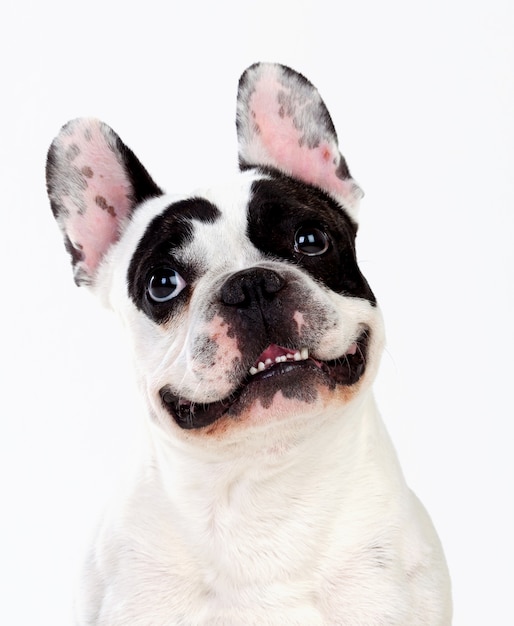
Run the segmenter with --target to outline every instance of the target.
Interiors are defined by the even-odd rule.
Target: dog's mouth
[[[336,359],[327,361],[317,359],[311,355],[306,347],[296,350],[274,344],[269,345],[259,356],[239,386],[227,397],[219,401],[208,403],[201,403],[187,400],[173,392],[166,386],[160,390],[160,397],[165,407],[179,426],[184,429],[193,429],[205,427],[212,424],[225,415],[238,415],[237,407],[253,387],[274,383],[273,389],[285,389],[292,383],[285,378],[292,376],[296,381],[314,377],[333,389],[338,385],[349,386],[356,384],[365,372],[369,341],[369,333],[366,329],[342,356]]]

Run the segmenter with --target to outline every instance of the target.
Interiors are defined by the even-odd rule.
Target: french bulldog
[[[72,261],[76,284],[86,285],[122,319],[133,352],[138,384],[146,407],[148,452],[129,489],[117,494],[100,525],[86,563],[77,602],[77,624],[101,626],[244,625],[446,626],[451,623],[450,581],[442,549],[428,514],[407,485],[373,398],[372,387],[384,345],[383,322],[376,298],[357,264],[355,243],[361,190],[340,153],[334,124],[316,88],[303,76],[279,64],[256,63],[240,78],[237,101],[237,130],[240,170],[224,183],[184,196],[166,194],[153,180],[135,155],[107,125],[95,119],[77,119],[64,126],[49,148],[46,173],[50,203]]]

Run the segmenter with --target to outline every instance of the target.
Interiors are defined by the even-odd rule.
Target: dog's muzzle
[[[211,403],[196,402],[184,397],[167,385],[160,389],[160,396],[165,407],[179,426],[186,429],[206,427],[226,415],[236,418],[252,402],[258,398],[264,410],[271,405],[274,396],[279,391],[286,397],[308,402],[315,399],[319,386],[323,385],[331,389],[341,385],[350,386],[359,381],[365,370],[370,332],[365,328],[356,341],[351,344],[339,358],[327,362],[317,358],[314,350],[302,345],[296,347],[290,343],[301,342],[294,314],[301,299],[297,290],[288,283],[287,276],[267,267],[260,266],[246,269],[232,274],[221,287],[219,293],[219,314],[227,323],[238,340],[238,345],[248,369],[234,389],[228,396]]]

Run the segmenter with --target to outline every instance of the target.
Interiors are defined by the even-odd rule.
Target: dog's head
[[[357,265],[355,249],[358,204],[362,194],[339,151],[336,134],[329,113],[315,88],[305,78],[284,66],[258,63],[244,73],[239,84],[237,120],[241,174],[231,183],[184,198],[164,194],[130,150],[108,126],[96,120],[78,119],[66,125],[51,145],[47,166],[47,181],[52,210],[64,234],[66,246],[71,255],[77,284],[89,284],[125,321],[133,342],[139,378],[154,418],[165,430],[189,439],[246,437],[249,429],[285,424],[294,429],[303,421],[325,416],[332,420],[368,386],[376,370],[382,346],[381,318],[372,292]]]

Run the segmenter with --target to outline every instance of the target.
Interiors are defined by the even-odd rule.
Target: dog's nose
[[[269,269],[256,267],[239,271],[228,278],[221,289],[221,299],[225,304],[242,308],[250,308],[256,305],[262,306],[264,304],[275,298],[275,294],[281,290],[285,284],[284,278],[274,271]]]

